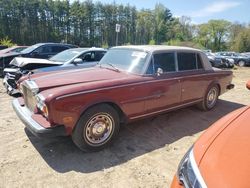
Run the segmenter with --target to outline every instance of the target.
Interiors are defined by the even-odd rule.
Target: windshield
[[[58,62],[62,62],[64,63],[69,61],[77,56],[82,52],[83,52],[83,49],[68,49],[70,50],[66,50],[59,53],[55,55],[48,60]]]
[[[34,50],[40,46],[42,45],[40,44],[37,44],[33,45],[21,51],[21,53],[26,53],[24,54],[32,52]]]
[[[100,66],[105,67],[112,68],[112,67],[119,70],[125,70],[125,71],[137,74],[141,74],[145,66],[148,55],[148,53],[146,52],[133,49],[110,49],[104,56],[101,60],[100,62]]]

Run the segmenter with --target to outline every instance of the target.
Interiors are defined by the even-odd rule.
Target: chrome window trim
[[[207,188],[207,186],[202,176],[195,160],[193,150],[193,148],[190,153],[189,157],[191,164],[192,167],[197,179],[199,182],[202,188]]]

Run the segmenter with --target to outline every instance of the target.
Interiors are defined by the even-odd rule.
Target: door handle
[[[156,99],[161,97],[162,95],[161,94],[157,94],[157,96],[156,94],[154,98],[156,98]]]
[[[158,92],[154,94],[154,98],[159,98],[165,95],[163,94],[165,93],[163,93]]]

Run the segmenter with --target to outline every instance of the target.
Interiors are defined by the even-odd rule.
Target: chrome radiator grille
[[[29,110],[30,109],[33,113],[36,107],[36,99],[31,90],[24,85],[22,85],[22,90],[25,103],[25,104]]]

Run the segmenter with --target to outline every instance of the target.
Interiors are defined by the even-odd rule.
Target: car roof
[[[64,51],[71,51],[75,50],[80,52],[85,51],[95,50],[96,51],[108,51],[102,48],[98,48],[92,47],[91,48],[87,47],[82,47],[80,48],[71,48]]]
[[[57,43],[49,42],[47,43],[39,43],[33,44],[38,46],[47,45],[56,45],[69,46],[76,46],[72,44],[62,43]]]
[[[121,46],[113,47],[113,49],[132,49],[141,50],[149,52],[152,52],[166,50],[179,50],[190,51],[203,52],[200,50],[188,47],[173,46],[161,45],[129,45],[127,46]]]

